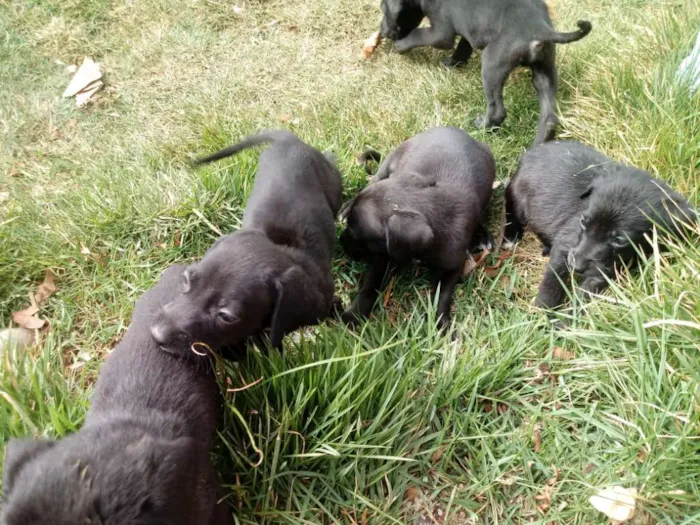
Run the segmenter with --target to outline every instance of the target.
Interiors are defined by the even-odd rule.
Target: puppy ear
[[[52,440],[11,439],[8,443],[6,449],[3,481],[6,494],[9,494],[16,479],[19,473],[26,464],[54,446],[56,442]]]
[[[277,295],[271,323],[270,341],[273,347],[280,348],[284,335],[304,326],[314,324],[326,315],[330,314],[330,304],[326,309],[326,305],[332,298],[332,288],[330,294],[331,298],[326,299],[320,289],[319,283],[313,281],[309,274],[299,266],[293,266],[284,272],[282,276],[274,281]]]
[[[338,218],[342,220],[346,220],[355,202],[356,198],[356,197],[346,201],[342,204],[338,213]]]
[[[593,186],[592,184],[580,195],[580,199],[583,200],[589,198],[593,191]]]
[[[387,251],[390,256],[397,261],[401,262],[405,262],[429,248],[433,241],[434,237],[433,231],[422,214],[404,211],[396,211],[389,218],[386,225],[386,239]]]

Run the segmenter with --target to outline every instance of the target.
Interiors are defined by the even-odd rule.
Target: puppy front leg
[[[439,282],[440,288],[437,308],[438,326],[442,329],[449,327],[450,321],[450,312],[455,289],[461,278],[463,265],[460,265],[456,270],[446,270],[440,275]]]
[[[544,308],[554,308],[563,303],[566,297],[566,293],[562,283],[569,283],[569,269],[566,262],[566,251],[556,248],[552,252],[549,264],[545,272],[544,278],[540,285],[538,295],[536,299],[536,306]]]
[[[360,320],[369,316],[379,294],[386,284],[389,271],[390,262],[388,258],[384,256],[376,256],[373,261],[367,273],[362,277],[360,290],[348,308],[341,316],[342,321],[350,325],[354,325]]]
[[[453,48],[455,35],[454,31],[448,23],[434,22],[431,19],[431,26],[422,28],[415,29],[404,38],[394,42],[394,45],[397,51],[402,54],[416,47],[430,46],[436,48],[449,50]]]
[[[457,46],[451,57],[447,57],[442,60],[442,64],[447,67],[454,68],[459,67],[467,63],[471,56],[473,51],[472,47],[468,40],[464,37],[461,37]]]

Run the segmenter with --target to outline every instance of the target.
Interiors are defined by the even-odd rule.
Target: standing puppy
[[[85,423],[79,432],[60,440],[11,440],[8,445],[4,469],[4,499],[0,523],[4,525],[164,524],[175,525],[228,525],[232,523],[230,506],[219,502],[221,489],[209,456],[221,405],[220,393],[211,364],[178,358],[159,350],[149,331],[150,319],[156,310],[175,296],[183,267],[171,266],[162,276],[159,282],[137,301],[130,327],[123,339],[102,367]]]
[[[165,350],[202,342],[214,347],[227,348],[235,355],[244,351],[247,338],[260,336],[269,327],[271,345],[280,349],[284,335],[304,326],[315,324],[332,313],[334,285],[331,273],[331,261],[335,240],[335,218],[341,202],[341,177],[335,166],[322,153],[306,144],[290,132],[279,130],[254,136],[199,161],[205,163],[223,158],[255,145],[271,142],[271,146],[261,155],[253,189],[244,212],[242,230],[219,238],[200,261],[188,267],[183,273],[179,294],[162,308],[152,327],[152,334]]]
[[[637,249],[647,251],[651,248],[647,240],[655,223],[671,233],[680,234],[683,225],[695,220],[696,214],[682,196],[646,172],[614,161],[597,151],[580,143],[563,141],[544,144],[527,150],[506,190],[506,218],[505,243],[513,243],[519,239],[525,226],[529,226],[544,244],[544,255],[550,254],[550,262],[536,298],[538,305],[551,308],[559,305],[566,299],[562,283],[567,283],[571,269],[579,276],[583,291],[598,293],[607,287],[607,278],[614,276],[616,266],[634,264],[638,257]]]
[[[539,126],[535,144],[553,139],[558,121],[555,114],[557,75],[555,64],[555,44],[575,42],[586,36],[592,29],[590,22],[578,21],[579,30],[569,33],[558,33],[554,29],[544,0],[383,0],[381,5],[384,15],[381,26],[381,35],[393,40],[399,53],[404,53],[416,47],[430,46],[442,49],[453,49],[455,36],[460,35],[461,39],[448,65],[458,65],[468,61],[474,48],[482,50],[482,79],[488,106],[487,113],[475,119],[474,125],[480,128],[498,127],[507,116],[503,101],[503,87],[511,71],[519,66],[529,67],[532,72],[532,81],[537,91],[540,104]],[[425,15],[430,21],[430,27],[417,28]]]
[[[486,234],[480,222],[491,195],[495,171],[494,159],[489,147],[456,128],[436,128],[416,136],[402,144],[385,159],[369,186],[344,206],[343,215],[347,215],[347,227],[340,239],[344,249],[352,259],[370,261],[370,270],[363,278],[359,293],[342,317],[347,323],[368,316],[384,283],[391,262],[404,263],[417,259],[438,269],[440,290],[437,310],[440,326],[448,325],[453,292],[460,279],[468,251],[478,236],[481,241]]]

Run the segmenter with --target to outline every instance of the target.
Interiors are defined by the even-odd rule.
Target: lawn
[[[313,146],[336,153],[347,198],[363,187],[367,178],[354,157],[368,146],[387,153],[406,138],[438,124],[460,126],[492,146],[501,183],[506,181],[535,135],[538,108],[528,71],[515,72],[506,87],[507,121],[498,133],[474,132],[470,121],[484,109],[478,52],[467,66],[454,72],[438,64],[444,52],[423,49],[400,57],[385,43],[369,62],[358,59],[363,40],[379,26],[379,0],[240,1],[210,0],[7,0],[0,2],[0,191],[8,196],[0,204],[0,326],[6,327],[50,268],[57,276],[58,289],[39,313],[51,323],[34,348],[6,352],[0,361],[0,445],[17,436],[61,437],[81,427],[99,365],[127,329],[134,302],[170,263],[198,259],[219,234],[237,229],[260,153],[253,151],[196,171],[187,162],[266,127],[287,127]],[[587,502],[590,495],[611,483],[639,489],[636,523],[700,524],[700,244],[696,238],[654,255],[634,275],[625,275],[602,297],[563,314],[569,327],[559,331],[531,304],[546,261],[531,238],[502,261],[496,254],[458,287],[454,316],[458,338],[454,343],[434,331],[428,272],[401,273],[371,320],[353,333],[334,321],[287,340],[285,354],[251,352],[245,363],[221,365],[222,382],[235,387],[262,377],[261,383],[241,393],[228,393],[215,459],[239,523],[537,523],[596,524],[608,521]],[[579,18],[592,20],[593,32],[580,42],[558,47],[560,137],[579,140],[664,179],[698,206],[700,199],[700,98],[674,82],[675,70],[695,40],[700,21],[698,0],[553,0],[549,2],[557,28],[570,32]],[[60,96],[70,79],[66,64],[79,64],[85,55],[101,62],[107,85],[85,109]],[[338,292],[347,302],[354,290],[363,266],[349,262],[338,246],[334,263]],[[503,185],[491,204],[492,231],[500,229]]]

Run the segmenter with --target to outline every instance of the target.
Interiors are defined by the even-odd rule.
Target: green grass
[[[266,127],[288,127],[312,145],[337,153],[348,197],[364,185],[366,177],[353,158],[368,145],[387,153],[404,139],[434,125],[457,125],[471,132],[470,120],[484,109],[478,55],[461,71],[448,71],[437,64],[442,53],[426,49],[401,57],[384,45],[370,62],[358,61],[359,48],[381,19],[377,0],[311,0],[307,2],[247,1],[240,16],[221,0],[153,0],[117,3],[108,0],[11,0],[0,4],[0,124],[3,132],[0,189],[11,195],[0,207],[0,324],[5,327],[49,267],[58,275],[59,292],[41,310],[51,325],[39,347],[5,354],[0,365],[0,444],[15,436],[62,436],[80,428],[100,362],[127,328],[134,301],[169,263],[198,258],[221,232],[235,230],[252,183],[258,152],[247,152],[211,168],[192,171],[186,161]],[[533,523],[607,523],[586,501],[597,490],[613,482],[640,489],[638,523],[692,524],[700,522],[700,329],[700,246],[696,237],[654,257],[596,301],[582,305],[566,331],[553,331],[545,315],[531,305],[545,262],[533,240],[523,243],[494,277],[478,270],[459,287],[454,316],[460,340],[453,344],[437,335],[429,318],[434,314],[426,275],[401,274],[387,303],[357,334],[331,322],[295,341],[289,337],[284,356],[251,354],[246,363],[224,367],[233,387],[263,377],[259,386],[229,395],[215,459],[240,523]],[[551,3],[557,27],[571,31],[577,18],[591,19],[595,30],[583,41],[559,48],[561,137],[580,140],[669,181],[697,206],[700,199],[700,99],[674,83],[675,69],[693,44],[700,21],[700,4],[695,0],[558,0]],[[513,74],[505,92],[509,116],[498,134],[473,133],[491,145],[498,164],[498,179],[505,182],[534,136],[538,109],[528,73]],[[86,54],[102,63],[108,86],[88,108],[79,110],[59,97],[70,77],[55,60],[78,64]],[[336,283],[345,300],[351,296],[363,267],[346,261],[339,248],[335,259]],[[538,512],[536,499],[557,467],[559,471],[546,515]],[[502,188],[491,205],[494,222],[501,216]],[[555,358],[557,347],[574,353],[572,361]],[[407,489],[422,497],[406,503]],[[535,433],[541,436],[541,450],[535,452]],[[256,447],[264,456],[256,468]]]

